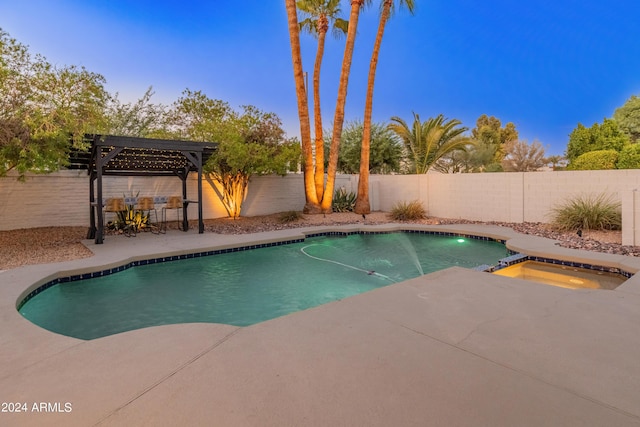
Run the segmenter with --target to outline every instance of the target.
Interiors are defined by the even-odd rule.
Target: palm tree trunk
[[[319,213],[321,209],[319,200],[316,193],[314,178],[313,154],[311,140],[311,131],[308,106],[308,100],[303,73],[296,5],[295,0],[285,0],[286,9],[287,13],[295,83],[298,106],[298,112],[300,124],[301,142],[304,159],[303,158],[304,182],[306,203],[304,207],[304,213]]]
[[[366,214],[370,213],[369,189],[369,174],[370,152],[371,132],[372,110],[374,87],[375,77],[381,43],[383,37],[385,26],[390,14],[390,10],[393,4],[393,0],[385,0],[383,9],[381,14],[378,28],[371,59],[370,64],[364,114],[362,143],[361,150],[360,171],[357,195],[354,211],[360,214]]]
[[[327,170],[327,181],[323,197],[321,203],[322,212],[327,213],[331,212],[337,167],[340,142],[344,120],[344,112],[346,101],[348,83],[356,35],[359,14],[364,0],[351,0],[351,8],[346,42],[341,71],[334,121],[329,162]]]
[[[320,74],[322,61],[323,57],[326,34],[326,24],[323,31],[319,29],[318,34],[318,45],[314,68],[313,82],[314,100],[315,153],[315,181],[316,193],[318,200],[322,200],[324,192],[324,145],[321,110],[320,97]]]

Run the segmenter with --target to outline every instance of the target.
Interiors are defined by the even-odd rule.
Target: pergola
[[[115,136],[106,136],[96,135],[91,138],[91,148],[90,153],[75,152],[71,159],[72,166],[87,168],[90,179],[90,225],[87,238],[94,239],[96,244],[103,244],[104,228],[103,195],[103,176],[177,176],[182,182],[183,216],[183,231],[188,230],[187,208],[189,203],[198,202],[199,234],[204,232],[202,201],[202,167],[217,148],[217,143],[208,143]],[[187,178],[190,172],[198,172],[198,190],[197,201],[189,200],[187,196]]]

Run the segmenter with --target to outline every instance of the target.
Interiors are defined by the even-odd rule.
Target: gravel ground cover
[[[25,265],[56,262],[89,257],[93,254],[82,242],[86,237],[88,227],[48,227],[5,231],[0,231],[0,270],[5,270]],[[205,220],[205,231],[222,234],[241,234],[320,225],[351,224],[377,224],[393,222],[385,212],[374,212],[364,217],[351,213],[335,213],[328,215],[303,215],[293,222],[282,222],[280,214],[240,218],[235,220],[228,218]],[[525,223],[521,224],[492,222],[488,224],[511,227],[519,232],[557,240],[565,247],[633,256],[640,256],[640,246],[621,246],[621,231],[584,231],[582,237],[573,232],[562,232],[555,230],[547,224],[537,223]],[[430,217],[422,220],[408,222],[406,223],[437,224],[481,223],[482,222]],[[177,229],[177,223],[169,224],[169,229]]]

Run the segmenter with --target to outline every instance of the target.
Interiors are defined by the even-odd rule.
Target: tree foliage
[[[398,142],[391,131],[383,124],[377,123],[373,123],[371,127],[371,139],[369,165],[369,172],[376,174],[386,174],[394,172],[400,172],[400,164],[402,156],[402,147]],[[345,124],[342,135],[340,147],[340,155],[338,161],[338,170],[343,173],[352,174],[357,174],[360,170],[361,151],[363,130],[363,123],[359,121],[353,121]]]
[[[501,163],[504,171],[509,172],[523,172],[536,171],[547,163],[547,161],[544,156],[545,152],[544,148],[540,142],[536,141],[530,144],[522,140],[517,140],[506,143],[505,150],[505,156]]]
[[[279,116],[265,112],[253,106],[243,106],[241,112],[235,111],[227,102],[209,98],[201,92],[186,90],[174,104],[169,114],[169,123],[175,138],[199,141],[219,142],[218,149],[205,165],[205,172],[221,184],[220,197],[229,215],[234,218],[240,215],[251,176],[255,174],[276,174],[285,175],[289,170],[297,168],[300,158],[300,145],[296,139],[286,139]]]
[[[471,136],[465,150],[456,150],[444,156],[435,164],[435,169],[444,173],[496,172],[504,171],[502,162],[506,154],[506,149],[509,144],[518,140],[518,133],[513,123],[509,122],[503,128],[500,120],[493,116],[481,115],[476,122],[476,126],[471,132]]]
[[[618,160],[616,165],[618,169],[640,169],[640,143],[626,145],[619,154]]]
[[[583,125],[579,123],[575,129],[571,132],[566,152],[566,157],[571,163],[583,154],[593,151],[610,150],[621,151],[625,145],[629,143],[629,139],[627,135],[622,132],[614,120],[605,118],[602,124],[594,123],[591,128],[587,128]]]
[[[578,157],[568,165],[567,170],[597,170],[616,169],[616,165],[619,155],[618,151],[614,150],[597,150],[595,151],[590,151],[583,154]]]
[[[150,102],[153,95],[152,87],[149,87],[142,97],[135,102],[124,103],[120,101],[117,94],[111,99],[106,108],[106,121],[105,126],[101,133],[111,135],[138,137],[146,138],[153,137],[160,137],[167,133],[165,122],[165,113],[166,107],[161,104],[154,104]]]
[[[404,146],[407,156],[408,169],[410,173],[421,174],[427,173],[430,168],[435,165],[439,159],[455,150],[464,150],[470,141],[462,135],[468,128],[462,127],[460,121],[456,119],[445,119],[443,115],[421,122],[418,114],[414,113],[414,120],[411,127],[404,120],[398,117],[391,117],[392,123],[388,125],[389,129],[394,132]]]
[[[633,95],[625,102],[625,104],[614,111],[613,118],[617,123],[621,131],[627,135],[632,143],[640,142],[640,97]]]
[[[50,64],[40,55],[32,56],[26,47],[0,29],[0,177],[15,169],[22,180],[27,172],[44,173],[55,171],[67,163],[70,137],[75,148],[86,148],[83,142],[84,134],[94,132],[104,124],[103,106],[110,97],[103,87],[106,80],[100,75],[90,72],[83,67],[69,66],[58,67]]]
[[[475,128],[471,131],[475,149],[471,152],[470,161],[473,171],[484,171],[501,169],[501,163],[506,153],[505,148],[508,143],[518,140],[518,133],[514,124],[510,122],[503,127],[501,121],[495,117],[484,114],[477,119]]]

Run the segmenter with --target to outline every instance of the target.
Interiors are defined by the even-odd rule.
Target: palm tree
[[[357,195],[354,211],[361,214],[366,214],[370,212],[370,206],[368,189],[369,185],[369,166],[371,134],[372,107],[375,76],[381,43],[383,36],[386,24],[394,9],[394,0],[383,0],[381,4],[382,8],[376,38],[370,64],[364,114],[362,147],[361,149],[360,172]],[[412,14],[415,4],[414,0],[399,0],[400,7],[405,6]]]
[[[336,107],[334,117],[329,159],[327,171],[327,180],[321,204],[322,211],[326,213],[330,213],[335,185],[335,177],[337,170],[340,142],[344,120],[344,112],[346,100],[348,83],[354,47],[359,16],[361,10],[364,5],[370,3],[371,0],[351,0],[351,7],[345,48],[340,77]]]
[[[402,141],[409,155],[410,172],[417,174],[424,174],[443,156],[455,150],[463,150],[470,142],[468,138],[461,135],[469,129],[460,126],[461,122],[456,119],[446,120],[442,114],[434,118],[430,118],[422,124],[418,114],[414,113],[414,120],[411,129],[404,120],[398,117],[391,117],[392,123],[388,126]]]
[[[295,85],[298,105],[298,112],[300,124],[301,142],[304,160],[304,182],[306,202],[304,208],[304,212],[309,213],[319,213],[321,209],[320,204],[320,199],[317,197],[314,179],[313,152],[311,142],[311,131],[308,106],[308,99],[305,86],[299,35],[299,28],[297,15],[296,0],[285,0],[287,14],[293,65]]]
[[[560,155],[553,155],[546,158],[546,160],[547,164],[551,164],[553,171],[557,170],[558,166],[564,166],[566,161],[565,157]]]
[[[317,198],[322,200],[324,189],[324,145],[320,99],[320,74],[324,50],[326,34],[331,26],[336,37],[347,33],[348,22],[338,17],[340,13],[340,0],[298,0],[296,4],[298,9],[306,18],[299,23],[300,29],[314,35],[318,41],[317,51],[315,61],[313,79],[314,119],[315,141],[315,182]]]

